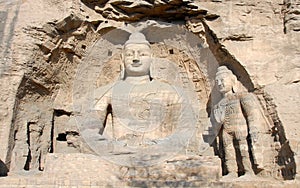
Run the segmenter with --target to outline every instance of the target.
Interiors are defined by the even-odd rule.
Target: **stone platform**
[[[7,187],[48,187],[59,186],[57,187],[71,186],[79,187],[108,186],[118,187],[121,186],[143,186],[149,182],[154,186],[156,185],[174,185],[183,186],[194,182],[203,183],[218,182],[221,177],[221,166],[219,158],[206,156],[187,156],[183,155],[177,156],[153,166],[128,167],[120,166],[109,161],[105,160],[98,156],[90,154],[75,153],[71,154],[62,154],[56,153],[47,155],[45,170],[42,172],[26,171],[16,174],[10,173],[8,177],[4,177],[0,179],[0,185],[10,185]]]
[[[48,175],[42,174],[34,176],[19,175],[4,177],[0,177],[0,188],[87,188],[110,187],[195,187],[208,188],[212,187],[217,188],[236,188],[240,187],[245,188],[283,188],[300,187],[300,183],[298,180],[286,181],[270,180],[241,181],[237,180],[231,182],[227,182],[217,181],[213,182],[203,181],[155,181],[151,180],[147,181],[137,181],[133,180],[131,181],[115,182],[111,181],[109,184],[110,178],[105,181],[91,180],[90,179],[84,180],[79,180],[75,176],[69,179],[52,177]]]
[[[251,179],[236,178],[231,181],[222,182],[221,167],[221,162],[218,157],[204,156],[190,156],[180,155],[168,160],[154,166],[142,167],[129,167],[119,166],[92,154],[82,154],[78,153],[68,154],[62,154],[57,153],[48,155],[44,172],[36,171],[24,171],[17,174],[9,173],[9,176],[0,178],[0,188],[13,188],[17,187],[34,188],[51,188],[55,187],[64,188],[91,188],[102,187],[296,187],[300,186],[300,182],[297,180],[283,182],[278,180],[257,178]]]
[[[206,156],[177,156],[153,166],[148,166],[130,167],[120,166],[109,161],[102,159],[101,157],[90,154],[83,154],[78,153],[74,154],[52,154],[48,155],[47,162],[44,173],[52,177],[69,179],[75,177],[78,181],[79,179],[86,180],[91,180],[114,182],[119,182],[135,180],[136,181],[158,181],[156,180],[165,181],[197,181],[195,180],[218,181],[221,177],[221,166],[219,158]]]

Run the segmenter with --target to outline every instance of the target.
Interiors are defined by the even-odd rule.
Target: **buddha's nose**
[[[138,59],[133,59],[133,63],[135,64],[140,62],[140,60]]]
[[[136,52],[135,51],[133,59],[133,63],[139,63],[140,62],[140,58],[138,53]]]

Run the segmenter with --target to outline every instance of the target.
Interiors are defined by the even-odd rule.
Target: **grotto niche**
[[[95,180],[98,174],[106,171],[101,180],[105,181],[107,177],[116,176],[116,181],[133,180],[146,181],[157,180],[188,181],[191,177],[199,181],[206,178],[213,182],[232,180],[239,177],[242,182],[246,171],[241,144],[238,137],[232,138],[232,149],[236,152],[234,162],[228,162],[226,143],[223,135],[226,122],[217,120],[229,118],[227,108],[231,108],[231,98],[225,101],[217,82],[218,68],[225,66],[236,78],[232,92],[253,95],[261,126],[257,130],[257,146],[247,131],[243,145],[248,148],[250,167],[254,179],[261,178],[294,179],[296,172],[294,154],[291,149],[271,96],[261,88],[256,88],[245,68],[219,43],[218,39],[206,23],[207,20],[215,20],[219,16],[201,9],[192,12],[190,3],[185,4],[176,17],[168,11],[171,5],[156,4],[152,14],[147,8],[142,8],[120,3],[116,4],[105,1],[100,6],[94,1],[83,1],[89,9],[94,9],[98,13],[105,16],[104,20],[89,21],[88,17],[83,18],[72,14],[61,20],[43,25],[42,31],[36,30],[44,38],[42,42],[36,45],[35,54],[20,82],[15,101],[13,120],[9,128],[7,139],[8,146],[5,162],[7,170],[0,174],[6,177],[8,168],[11,175],[26,173],[52,175],[57,178],[74,173],[83,178],[88,177]],[[140,87],[139,84],[123,85],[125,48],[132,35],[138,32],[144,37],[132,37],[135,45],[141,42],[151,49],[151,53],[146,55],[138,54],[135,60],[139,61],[146,56],[151,56],[150,81],[157,81],[159,86]],[[122,131],[115,133],[116,120],[129,126],[136,127],[147,124],[142,120],[150,120],[161,125],[155,128],[157,132],[145,128],[140,131],[123,135]],[[98,102],[104,96],[113,101],[105,107],[105,123],[102,128],[98,113],[102,106]],[[154,136],[140,142],[140,136],[152,131]],[[175,119],[180,122],[177,127],[167,125]],[[245,118],[246,110],[242,109],[239,118]],[[224,179],[233,169],[235,176]],[[166,12],[160,16],[154,12],[159,10]],[[216,108],[223,105],[223,111],[216,112]],[[98,134],[96,141],[90,132]],[[170,107],[178,105],[179,112]],[[121,14],[114,12],[120,10],[114,7],[122,8]],[[128,16],[132,11],[142,12]],[[113,110],[116,104],[121,110]],[[88,173],[77,169],[87,169]],[[67,173],[56,175],[59,171]],[[115,8],[109,10],[109,5]]]

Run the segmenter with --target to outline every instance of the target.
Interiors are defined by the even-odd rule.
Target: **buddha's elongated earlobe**
[[[120,80],[124,80],[125,78],[125,70],[123,62],[120,66],[120,78],[119,76]]]
[[[154,71],[155,68],[154,65],[155,61],[154,63],[155,58],[154,60],[153,55],[151,52],[151,62],[149,72],[149,76],[151,80],[154,79],[155,75],[154,74],[155,69]]]
[[[124,60],[124,56],[122,52],[121,54],[121,58],[120,71],[120,75],[119,79],[122,80],[126,79],[125,78],[125,73]]]
[[[154,68],[153,61],[150,66],[149,72],[149,76],[151,80],[154,78],[154,74],[153,76],[154,70]]]
[[[235,75],[232,75],[232,85],[233,83],[232,87],[233,93],[239,92],[238,91],[238,83],[237,79]]]

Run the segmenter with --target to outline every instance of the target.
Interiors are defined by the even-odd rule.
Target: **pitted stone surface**
[[[113,63],[119,61],[120,49],[118,39],[127,37],[135,26],[151,37],[153,32],[165,39],[151,38],[151,45],[160,58],[166,58],[180,68],[178,79],[172,80],[184,88],[194,88],[188,95],[199,100],[200,110],[197,125],[196,139],[192,139],[186,153],[196,153],[197,142],[203,138],[212,142],[209,130],[200,125],[209,125],[207,117],[211,115],[212,104],[210,98],[211,94],[216,92],[214,85],[214,77],[217,67],[224,62],[231,68],[245,89],[255,93],[261,105],[266,119],[270,122],[271,132],[281,143],[268,142],[272,149],[263,154],[270,157],[268,163],[273,170],[261,172],[258,176],[264,179],[250,183],[242,179],[230,180],[234,182],[205,184],[205,186],[246,186],[260,187],[263,180],[265,186],[282,187],[297,186],[298,178],[289,182],[283,179],[293,179],[295,174],[292,167],[299,164],[299,140],[298,136],[299,110],[299,67],[299,3],[295,1],[271,1],[267,0],[246,2],[238,0],[226,1],[184,1],[180,0],[164,1],[129,1],[98,1],[80,0],[59,2],[55,0],[45,2],[40,0],[24,1],[0,1],[0,32],[1,52],[1,89],[0,104],[1,108],[0,147],[0,160],[11,169],[8,177],[0,178],[0,187],[14,187],[18,186],[37,187],[58,185],[65,186],[101,186],[101,183],[92,184],[93,180],[86,182],[78,182],[71,178],[66,181],[49,177],[45,171],[41,173],[40,179],[31,177],[31,172],[42,170],[47,166],[47,157],[58,152],[63,155],[79,152],[88,154],[92,152],[81,136],[76,124],[77,109],[73,109],[73,85],[76,74],[86,75],[85,79],[96,78],[92,81],[81,80],[83,84],[87,83],[102,86],[118,78],[118,65]],[[96,70],[99,64],[94,67],[85,66],[78,73],[78,67],[98,39],[107,40],[105,33],[117,28],[126,28],[111,37],[117,51],[112,51],[110,46],[99,51],[97,56],[91,57],[90,61],[95,62],[105,56],[107,64],[99,72],[102,76],[86,76],[88,68]],[[194,182],[190,179],[172,185],[186,185],[192,182],[196,185],[204,185],[202,181]],[[158,76],[175,70],[158,66]],[[158,182],[148,180],[149,185],[165,185],[166,181]],[[159,21],[171,22],[183,30],[173,28]],[[142,20],[152,27],[134,23]],[[15,175],[16,171],[24,171],[24,167],[27,171],[22,175]],[[87,86],[79,86],[76,91],[85,90]],[[145,181],[137,182],[130,180],[138,185],[145,185]],[[191,34],[183,35],[180,31]],[[282,179],[279,181],[268,178]],[[66,164],[71,164],[66,159]],[[209,155],[214,156],[213,151]],[[173,38],[167,36],[178,36]],[[188,160],[183,158],[182,162]]]

